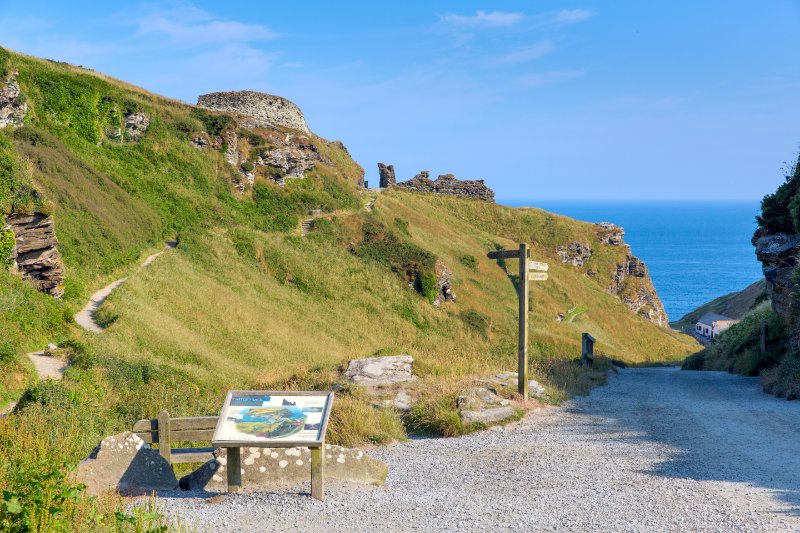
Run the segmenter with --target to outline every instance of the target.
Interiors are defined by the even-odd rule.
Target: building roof
[[[715,322],[720,321],[735,321],[737,320],[726,316],[715,313],[705,313],[698,321],[698,323],[702,323],[707,325],[711,325]]]

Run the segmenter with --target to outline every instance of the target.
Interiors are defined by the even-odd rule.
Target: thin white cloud
[[[489,12],[479,10],[473,15],[462,15],[451,13],[444,14],[439,16],[440,22],[463,28],[468,27],[485,27],[489,28],[500,27],[510,27],[524,20],[525,16],[524,13],[495,11]]]
[[[553,50],[553,44],[549,41],[543,41],[532,45],[523,47],[501,55],[491,58],[486,61],[487,65],[493,67],[502,67],[523,64],[540,58],[548,54]]]
[[[553,19],[553,23],[564,24],[570,24],[582,22],[589,19],[593,16],[593,12],[583,9],[578,9],[566,10],[566,9],[558,12]]]
[[[222,20],[191,4],[179,3],[167,8],[144,6],[144,14],[136,19],[136,34],[140,36],[158,35],[166,37],[174,43],[189,46],[270,40],[278,38],[279,34],[262,25],[245,23],[231,20]]]

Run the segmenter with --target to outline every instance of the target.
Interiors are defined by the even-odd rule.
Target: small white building
[[[715,338],[733,325],[739,322],[739,320],[715,313],[707,313],[700,318],[696,324],[695,328],[695,332],[699,335],[709,338]]]

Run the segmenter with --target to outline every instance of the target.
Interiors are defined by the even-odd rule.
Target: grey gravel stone
[[[542,408],[503,430],[486,431],[455,439],[422,439],[369,451],[389,464],[390,473],[384,488],[367,488],[327,482],[325,502],[310,499],[307,486],[292,491],[232,494],[213,506],[204,501],[214,493],[163,493],[158,502],[169,516],[179,516],[202,531],[555,531],[800,531],[800,402],[788,402],[762,394],[756,378],[739,377],[719,372],[682,372],[674,368],[624,369],[606,386],[556,408]]]

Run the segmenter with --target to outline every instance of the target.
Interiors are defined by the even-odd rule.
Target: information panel
[[[312,391],[291,392],[285,391],[229,391],[218,420],[212,442],[216,446],[226,447],[243,446],[270,447],[313,446],[323,443],[334,393],[323,391],[318,392]]]

